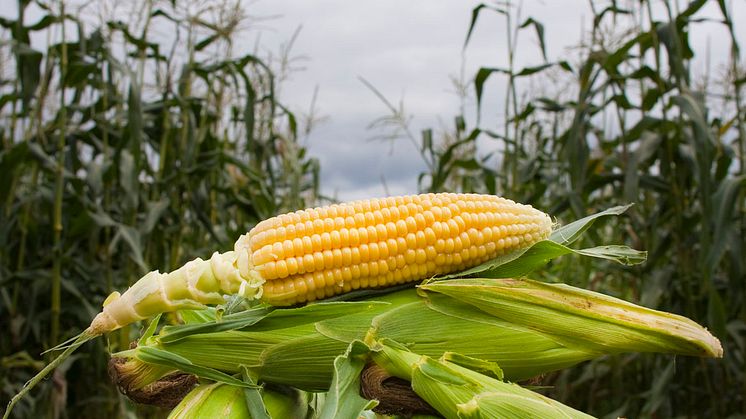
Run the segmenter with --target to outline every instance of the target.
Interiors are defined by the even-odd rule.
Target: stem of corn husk
[[[115,357],[110,360],[108,365],[109,377],[121,392],[134,401],[141,404],[151,404],[167,408],[172,408],[198,383],[195,375],[179,373],[172,368],[166,367],[160,365],[141,362],[137,360],[120,357]]]
[[[373,408],[374,412],[385,415],[397,415],[409,417],[415,414],[438,415],[437,411],[414,392],[409,381],[393,376],[382,367],[374,363],[368,363],[360,374],[361,388],[360,395],[369,400],[378,400],[378,405]]]
[[[374,344],[371,349],[373,361],[394,376],[410,381],[414,391],[441,414],[448,418],[525,418],[529,417],[544,418],[591,418],[591,416],[512,383],[505,382],[442,359],[438,360],[411,352],[397,344],[389,345],[385,342]]]

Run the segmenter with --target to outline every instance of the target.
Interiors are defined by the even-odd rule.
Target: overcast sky
[[[248,51],[255,47],[257,37],[264,52],[275,54],[301,28],[291,52],[298,70],[281,87],[281,100],[297,113],[306,113],[318,88],[317,113],[324,118],[304,141],[311,154],[321,161],[323,193],[343,200],[417,192],[417,177],[424,165],[414,145],[403,138],[392,144],[370,139],[383,132],[367,129],[371,122],[388,113],[385,105],[359,79],[365,78],[393,103],[403,102],[406,111],[412,118],[411,129],[418,138],[423,128],[451,128],[461,103],[451,83],[451,77],[458,77],[462,67],[465,79],[469,81],[480,67],[506,67],[506,20],[494,13],[482,13],[467,50],[462,49],[473,10],[479,1],[387,0],[242,0],[248,15],[258,20],[246,33],[246,42],[241,43]],[[521,5],[521,21],[530,16],[544,24],[548,61],[573,60],[573,49],[592,25],[588,2],[581,0],[527,0],[514,2]],[[727,60],[730,44],[722,24],[698,23],[690,37],[697,60],[692,67],[695,80],[707,70],[706,49],[710,51],[710,71],[717,73]],[[485,86],[481,128],[496,129],[501,108],[505,79],[494,75]],[[521,31],[515,66],[519,68],[543,63],[535,32]],[[731,0],[738,39],[743,49],[746,42],[746,0]],[[15,1],[1,0],[0,15],[15,17],[17,13]],[[716,2],[712,1],[697,17],[720,17]],[[468,127],[475,128],[473,96],[467,104]],[[486,139],[479,145],[490,147]]]
[[[385,105],[357,78],[363,77],[374,85],[393,103],[403,100],[406,110],[413,116],[412,127],[417,136],[422,128],[450,125],[459,108],[459,100],[451,87],[450,76],[458,76],[462,63],[462,47],[476,1],[387,0],[367,1],[321,0],[260,0],[246,3],[249,15],[279,17],[263,22],[262,43],[265,48],[274,48],[287,41],[298,27],[303,26],[292,52],[307,59],[298,64],[305,68],[283,86],[282,97],[296,111],[308,109],[314,90],[318,86],[317,108],[326,120],[316,126],[306,144],[312,154],[321,160],[323,191],[344,200],[384,195],[383,177],[390,194],[415,193],[417,177],[424,165],[413,145],[405,140],[397,141],[393,146],[369,139],[382,132],[366,129],[371,122],[386,113]],[[578,44],[583,32],[590,28],[588,2],[579,0],[543,1],[523,1],[522,18],[530,16],[544,23],[549,61],[567,59],[568,48]],[[506,41],[504,20],[492,12],[481,16],[475,33],[464,55],[466,77],[470,79],[480,66],[506,66]],[[705,25],[693,35],[692,44],[698,56],[703,56],[709,42],[712,68],[727,59],[729,45],[725,32],[712,25]],[[522,32],[516,67],[542,63],[534,32]],[[489,119],[489,114],[496,113],[504,81],[496,77],[485,88],[488,95],[482,122],[491,129],[497,122]],[[735,1],[734,21],[746,23],[746,2]],[[741,46],[746,45],[745,24],[738,27]],[[704,15],[718,16],[717,8],[714,2]],[[704,62],[694,68],[695,75],[704,72]]]

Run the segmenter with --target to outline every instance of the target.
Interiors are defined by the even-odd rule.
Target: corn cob
[[[103,310],[93,321],[87,332],[95,335],[107,332],[159,313],[223,303],[225,294],[238,294],[248,298],[261,298],[272,305],[291,305],[324,298],[354,290],[383,287],[417,281],[440,274],[459,271],[512,251],[527,247],[549,236],[552,226],[549,216],[527,205],[490,195],[444,193],[406,196],[367,200],[304,210],[277,216],[261,222],[237,241],[233,251],[213,254],[209,262],[198,258],[171,273],[150,272],[123,294],[114,293],[105,300]]]
[[[404,283],[470,267],[495,257],[506,251],[527,246],[547,237],[551,231],[551,221],[547,215],[527,206],[494,196],[455,194],[432,194],[363,201],[303,211],[272,218],[258,224],[245,238],[251,251],[251,261],[255,270],[266,280],[264,287],[265,299],[276,304],[290,304],[320,299],[360,288],[371,288]]]

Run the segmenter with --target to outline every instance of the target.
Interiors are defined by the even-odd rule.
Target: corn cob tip
[[[194,259],[175,271],[167,273],[155,271],[149,272],[122,294],[115,292],[108,296],[103,304],[103,310],[93,320],[88,330],[90,333],[98,335],[112,331],[138,320],[146,319],[160,313],[185,309],[197,309],[209,304],[224,304],[226,295],[238,295],[251,299],[261,298],[263,280],[252,268],[247,256],[248,252],[238,247],[237,251],[230,251],[222,253],[215,252],[209,260]],[[244,269],[245,275],[240,272],[239,265]]]
[[[85,331],[96,336],[106,333],[117,328],[117,324],[113,320],[107,313],[102,311],[96,315],[90,325]]]

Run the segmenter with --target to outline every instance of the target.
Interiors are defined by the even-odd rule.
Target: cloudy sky
[[[248,7],[249,14],[280,16],[263,23],[262,42],[268,49],[285,42],[297,27],[302,28],[292,51],[306,59],[299,63],[305,70],[296,73],[283,88],[283,99],[297,110],[307,109],[316,88],[318,113],[327,118],[315,127],[307,142],[310,152],[321,160],[324,192],[345,200],[364,197],[417,192],[416,179],[425,166],[413,144],[404,138],[392,144],[372,138],[384,132],[369,129],[370,122],[388,113],[386,107],[359,78],[366,79],[394,104],[403,103],[405,111],[412,117],[412,131],[417,137],[422,128],[450,127],[461,103],[451,82],[451,77],[458,77],[464,62],[464,73],[468,79],[480,65],[504,65],[506,40],[504,24],[497,15],[485,13],[465,54],[462,48],[475,2],[447,1],[321,1],[283,0],[253,2]],[[541,3],[527,2],[523,12],[526,17],[541,9],[543,16],[562,15],[567,17],[546,24],[547,32],[565,34],[563,44],[579,39],[586,9],[570,10],[554,1]],[[519,55],[519,63],[541,63],[541,58],[534,33],[526,32],[525,49]],[[562,52],[558,44],[549,40],[548,50]]]
[[[467,49],[462,49],[473,9],[480,2],[448,0],[375,0],[241,0],[249,16],[256,22],[246,33],[245,49],[253,49],[258,38],[263,52],[275,54],[301,29],[291,51],[297,71],[281,87],[282,100],[297,113],[307,112],[317,89],[316,112],[324,118],[304,141],[311,154],[321,160],[323,193],[343,200],[417,192],[417,176],[425,167],[414,145],[403,138],[392,143],[372,139],[384,132],[368,129],[369,125],[378,118],[387,115],[387,108],[359,78],[367,80],[395,105],[402,103],[411,120],[412,133],[417,137],[423,128],[450,128],[461,104],[450,79],[461,74],[468,82],[480,67],[506,67],[506,20],[495,13],[483,13]],[[520,5],[521,21],[530,16],[544,24],[548,61],[573,60],[573,49],[591,26],[591,14],[587,0],[526,0],[513,2]],[[695,79],[708,70],[705,51],[709,50],[709,70],[716,73],[727,60],[730,44],[723,28],[715,23],[699,23],[691,36],[691,43],[697,55],[693,70]],[[494,75],[485,86],[481,128],[499,129],[497,115],[502,113],[501,105],[505,79]],[[515,68],[543,63],[535,33],[528,30],[520,33]],[[734,22],[746,22],[746,0],[730,0]],[[475,127],[473,97],[468,99],[466,108],[469,128]],[[698,17],[719,17],[717,6],[713,0]],[[15,2],[0,0],[10,7],[0,7],[0,15],[16,16]],[[738,40],[746,48],[746,24],[737,24]],[[485,149],[490,146],[485,139],[481,144]],[[544,85],[557,85],[549,80]]]
[[[504,19],[493,13],[483,14],[467,50],[462,49],[475,1],[378,0],[374,1],[319,0],[311,2],[302,0],[256,0],[246,4],[249,15],[275,17],[263,22],[261,33],[263,47],[271,49],[287,42],[297,28],[302,28],[292,51],[305,59],[296,63],[304,69],[295,73],[282,89],[283,99],[296,111],[308,110],[314,91],[318,87],[317,111],[327,119],[316,126],[306,143],[312,154],[321,160],[323,191],[344,200],[365,197],[416,192],[417,176],[424,166],[414,146],[404,139],[391,144],[370,140],[382,131],[368,130],[368,124],[387,113],[385,106],[358,78],[365,78],[393,103],[403,101],[405,109],[412,117],[412,130],[417,136],[422,128],[450,126],[461,104],[449,78],[459,75],[462,65],[467,79],[472,77],[480,66],[506,66],[506,33]],[[522,20],[530,15],[544,24],[549,61],[565,59],[591,25],[588,3],[580,0],[544,1],[537,0],[522,2]],[[712,70],[726,60],[729,46],[725,33],[715,25],[703,24],[692,39],[693,47],[699,56],[709,47]],[[521,34],[516,67],[542,63],[536,38],[531,30]],[[497,122],[488,116],[499,111],[504,81],[496,77],[488,85],[483,125],[492,128]],[[746,22],[746,2],[734,1],[734,21]],[[746,45],[745,25],[740,25],[739,39],[742,45]],[[706,65],[702,62],[695,65],[694,74],[703,74]],[[718,16],[714,2],[704,15]]]

